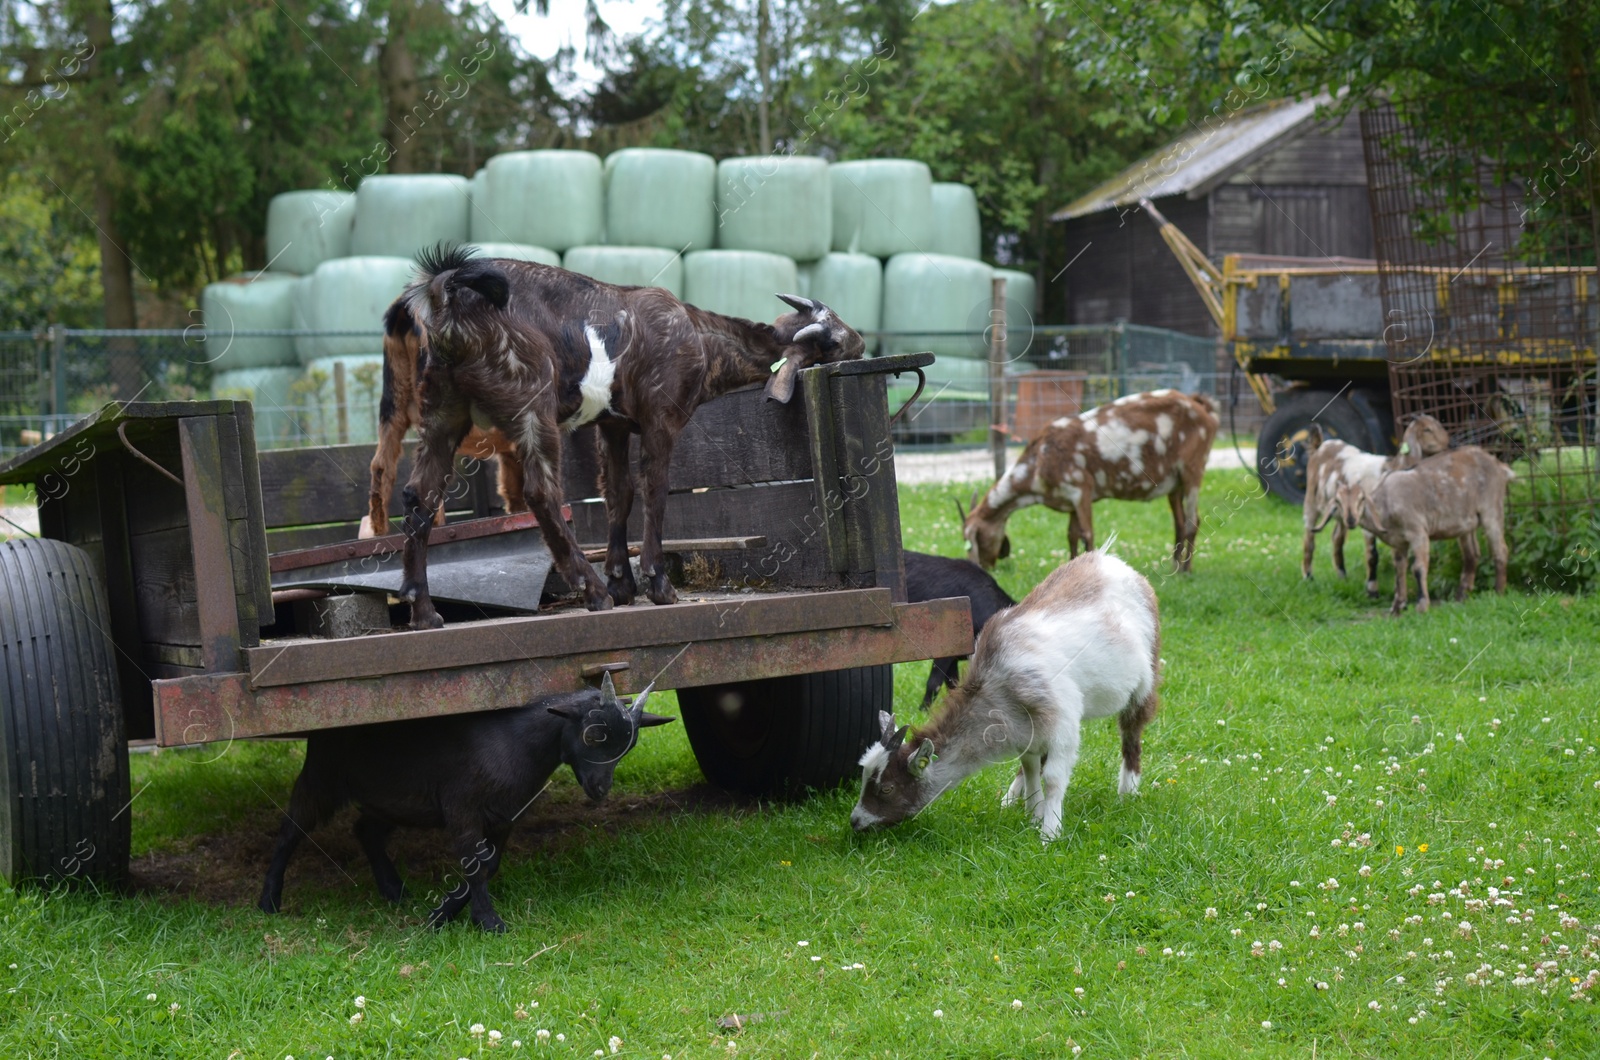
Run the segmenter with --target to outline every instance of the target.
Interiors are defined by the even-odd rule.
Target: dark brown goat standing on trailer
[[[416,384],[421,368],[424,337],[400,300],[395,301],[384,315],[382,386],[377,449],[370,465],[371,485],[368,514],[361,521],[359,538],[388,535],[390,522],[388,511],[406,433],[421,422],[420,395]],[[460,453],[480,461],[497,458],[499,492],[508,514],[528,511],[523,491],[524,471],[510,440],[498,429],[473,426],[459,448]],[[434,522],[443,524],[444,505],[439,506]]]
[[[769,397],[785,403],[792,397],[797,371],[810,365],[859,358],[865,349],[861,337],[821,302],[779,295],[795,309],[770,325],[707,312],[681,302],[663,289],[609,285],[562,269],[527,262],[470,257],[470,248],[438,249],[419,257],[420,276],[400,297],[408,315],[426,340],[420,377],[421,443],[404,498],[406,542],[401,598],[411,602],[413,629],[442,625],[429,597],[426,576],[427,531],[443,494],[455,452],[476,421],[502,430],[513,442],[524,467],[525,492],[558,568],[594,611],[632,602],[637,590],[627,556],[627,525],[634,489],[628,461],[630,434],[640,434],[640,472],[646,496],[640,564],[650,600],[660,605],[677,601],[665,567],[661,541],[671,455],[676,438],[701,402],[764,379]],[[604,442],[603,489],[608,515],[607,585],[600,586],[560,512],[561,435],[595,421]]]

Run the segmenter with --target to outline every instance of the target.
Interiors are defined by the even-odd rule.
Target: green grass
[[[706,804],[680,725],[651,731],[620,769],[609,809],[587,809],[563,776],[493,887],[511,934],[485,938],[463,922],[436,934],[420,926],[428,895],[449,867],[432,835],[402,841],[413,897],[394,910],[380,900],[344,824],[323,830],[289,870],[285,914],[269,919],[251,908],[280,803],[298,767],[298,745],[273,742],[135,758],[134,840],[146,888],[130,897],[0,892],[0,1056],[477,1057],[488,1053],[588,1057],[616,1034],[627,1057],[902,1057],[1102,1057],[1586,1057],[1600,1054],[1600,1016],[1568,980],[1599,966],[1600,684],[1596,597],[1488,593],[1391,620],[1354,585],[1333,580],[1324,542],[1313,584],[1298,579],[1299,513],[1255,497],[1243,472],[1208,477],[1195,575],[1164,576],[1171,524],[1165,505],[1101,504],[1096,529],[1119,534],[1118,554],[1151,573],[1163,609],[1164,713],[1147,732],[1144,794],[1117,799],[1115,726],[1094,725],[1067,797],[1064,837],[1045,848],[1020,813],[997,804],[1010,770],[1000,765],[972,778],[902,828],[861,838],[848,830],[849,790],[782,807]],[[1063,558],[1064,520],[1036,507],[1017,517],[1000,581],[1019,597]],[[902,491],[907,546],[959,555],[951,487]],[[896,674],[901,717],[914,717],[927,667],[908,664]],[[730,1013],[770,1015],[735,1033],[714,1022]],[[469,1031],[477,1023],[506,1035],[497,1048]],[[566,1037],[536,1047],[537,1027]]]

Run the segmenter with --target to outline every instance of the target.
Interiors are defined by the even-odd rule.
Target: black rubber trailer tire
[[[1330,391],[1292,391],[1278,395],[1275,410],[1262,425],[1257,441],[1257,470],[1264,487],[1280,498],[1297,506],[1303,503],[1306,487],[1306,465],[1310,455],[1306,445],[1307,434],[1313,423],[1319,426],[1325,439],[1340,439],[1369,452],[1374,451],[1374,443],[1360,413],[1344,398]]]
[[[863,751],[880,736],[879,711],[893,711],[893,666],[886,665],[677,690],[679,708],[691,746],[708,781],[740,794],[785,798],[799,798],[811,790],[828,790],[859,775],[858,761]]]
[[[0,543],[0,647],[5,669],[0,681],[0,876],[11,883],[88,881],[115,887],[127,881],[130,842],[129,777],[123,713],[105,592],[90,557],[82,550],[55,540],[22,538]]]

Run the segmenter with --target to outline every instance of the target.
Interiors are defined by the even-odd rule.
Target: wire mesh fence
[[[223,349],[200,327],[180,330],[0,332],[0,457],[11,455],[113,401],[161,401],[227,398],[250,400],[254,405],[258,449],[376,441],[381,388],[381,332],[235,331]],[[1228,376],[1218,373],[1216,340],[1132,325],[1100,326],[1035,326],[1011,329],[1004,364],[1004,405],[995,409],[988,393],[989,336],[984,332],[866,333],[869,353],[889,348],[932,349],[938,360],[926,370],[927,386],[895,428],[895,443],[910,447],[982,445],[992,424],[1000,424],[1014,442],[1025,442],[1054,420],[1139,391],[1167,388],[1212,394],[1225,403],[1239,398]],[[237,339],[291,337],[299,344],[338,337],[344,346],[370,348],[372,354],[311,359],[309,364],[236,366]],[[890,386],[891,407],[898,409],[916,390],[912,377],[905,375]],[[1250,414],[1257,411],[1246,390],[1243,400]]]
[[[1426,97],[1367,111],[1362,115],[1395,413],[1402,420],[1425,412],[1443,421],[1456,444],[1471,443],[1488,449],[1518,472],[1508,499],[1513,546],[1523,554],[1524,569],[1560,582],[1585,569],[1591,578],[1600,559],[1600,463],[1597,459],[1596,355],[1600,310],[1596,255],[1600,240],[1595,153],[1564,100],[1527,99],[1499,114],[1491,101],[1465,107],[1459,98]]]

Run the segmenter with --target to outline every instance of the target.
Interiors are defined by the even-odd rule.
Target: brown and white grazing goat
[[[1421,460],[1415,467],[1386,474],[1373,490],[1358,483],[1341,485],[1336,495],[1345,524],[1352,529],[1359,525],[1392,547],[1395,567],[1395,591],[1391,614],[1399,614],[1407,604],[1407,569],[1414,570],[1418,584],[1418,611],[1429,610],[1428,576],[1431,540],[1459,538],[1462,556],[1462,571],[1456,598],[1464,600],[1473,585],[1480,554],[1476,531],[1485,530],[1496,571],[1495,592],[1503,595],[1506,586],[1508,550],[1504,534],[1504,514],[1508,482],[1515,476],[1513,471],[1478,446],[1465,446]]]
[[[1101,551],[1091,551],[1057,568],[1017,606],[996,614],[981,633],[965,681],[944,698],[942,709],[912,737],[887,712],[880,715],[884,735],[862,755],[863,779],[861,796],[850,817],[857,831],[895,824],[916,815],[947,789],[989,764],[1020,756],[1020,770],[1002,802],[1009,805],[1023,798],[1047,841],[1060,834],[1064,795],[1079,753],[1082,720],[1116,715],[1122,734],[1121,794],[1137,792],[1141,773],[1142,731],[1158,710],[1159,616],[1156,596],[1148,581],[1120,560]]]
[[[406,433],[421,422],[420,397],[417,385],[427,338],[406,309],[402,300],[396,300],[384,314],[384,349],[377,449],[370,465],[371,483],[368,514],[362,519],[358,536],[365,538],[389,533],[388,505],[393,491]],[[529,510],[523,493],[523,469],[510,440],[499,429],[473,426],[463,441],[458,452],[481,461],[497,458],[499,491],[509,514]],[[435,514],[435,523],[443,524],[445,513],[442,503]]]
[[[1305,445],[1310,454],[1306,467],[1306,491],[1303,503],[1304,536],[1302,558],[1302,578],[1311,580],[1316,535],[1338,509],[1337,490],[1345,484],[1359,484],[1371,491],[1386,472],[1415,466],[1421,459],[1449,450],[1449,435],[1436,418],[1421,414],[1407,426],[1398,454],[1389,457],[1368,453],[1338,439],[1324,439],[1319,425],[1311,425]],[[1348,531],[1343,520],[1334,520],[1332,547],[1335,569],[1340,579],[1347,576],[1343,553]],[[1367,592],[1377,596],[1377,541],[1370,533],[1364,533],[1367,568]]]
[[[524,469],[524,491],[558,568],[594,611],[632,602],[637,590],[627,554],[627,525],[635,488],[628,461],[630,434],[640,434],[640,473],[646,498],[640,565],[653,603],[675,603],[661,547],[670,460],[676,438],[700,403],[744,385],[766,380],[768,397],[786,403],[792,396],[798,371],[813,364],[859,358],[865,349],[861,337],[821,302],[780,294],[795,309],[770,325],[711,313],[681,302],[661,288],[610,285],[558,268],[522,261],[472,258],[469,249],[437,249],[418,257],[420,277],[401,294],[405,309],[427,336],[420,379],[421,441],[411,477],[402,494],[407,538],[400,596],[411,603],[413,629],[442,625],[428,595],[426,575],[427,529],[443,496],[454,453],[475,423],[495,427],[512,440]],[[604,444],[603,491],[608,517],[607,584],[601,585],[560,513],[561,435],[594,421]]]
[[[1030,442],[1016,463],[964,517],[964,535],[973,558],[987,570],[1010,552],[1005,523],[1020,508],[1039,503],[1069,515],[1068,537],[1071,557],[1094,547],[1092,504],[1097,499],[1150,500],[1163,495],[1169,498],[1175,529],[1174,563],[1179,570],[1190,570],[1199,521],[1198,497],[1210,450],[1219,424],[1215,404],[1209,397],[1166,389],[1123,397],[1082,414],[1058,419]]]

